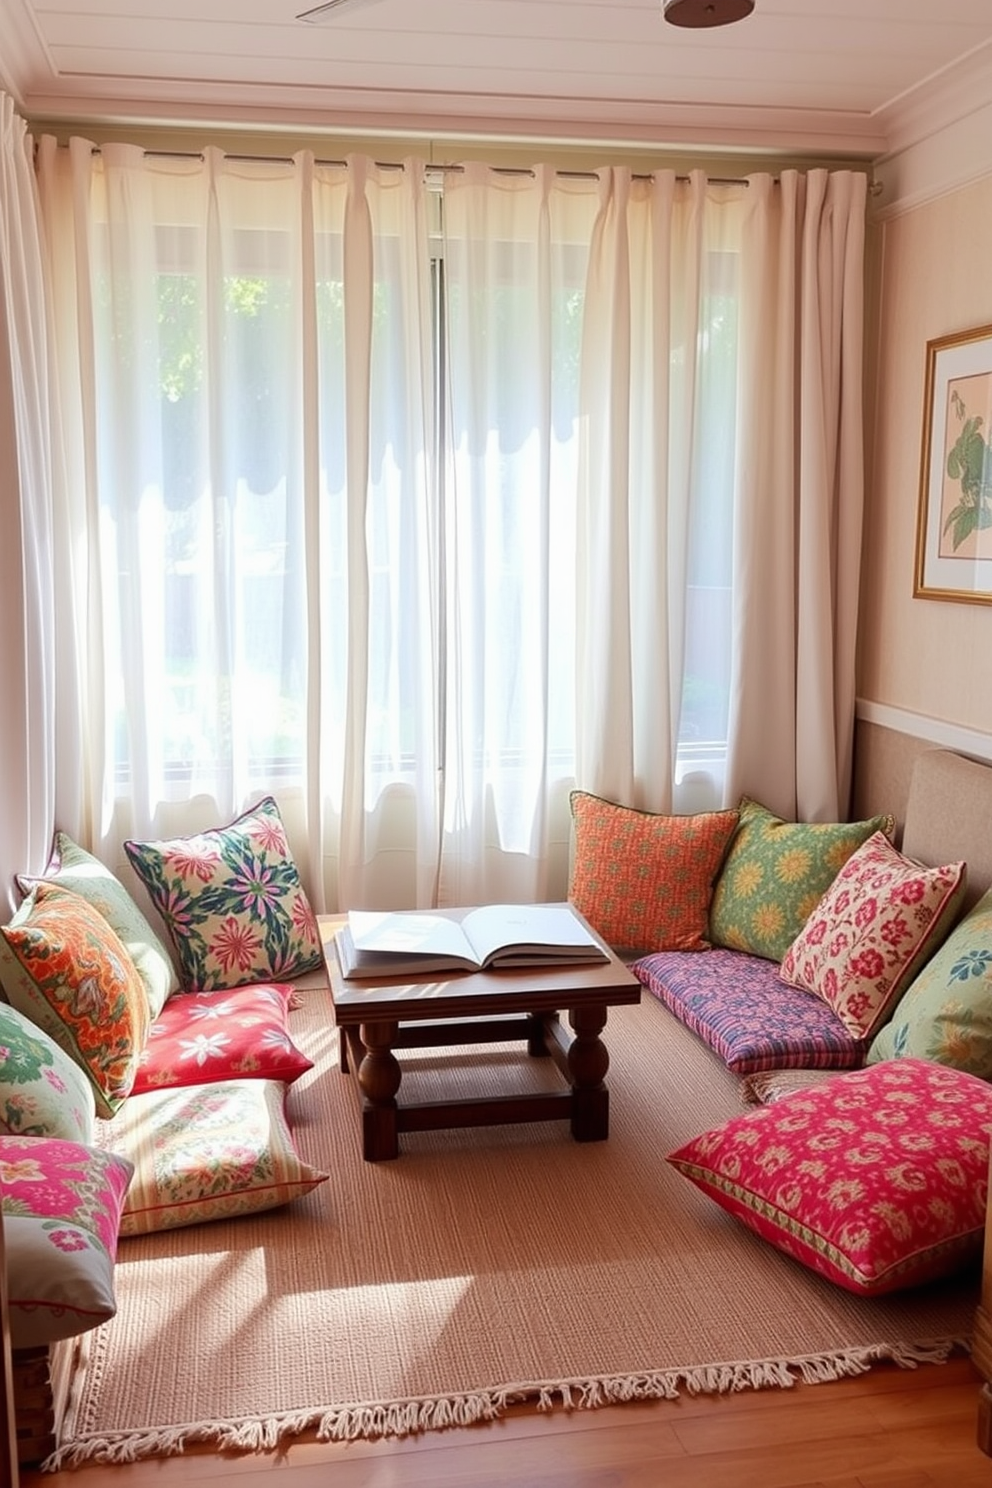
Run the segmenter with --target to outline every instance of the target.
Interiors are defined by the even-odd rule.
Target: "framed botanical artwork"
[[[992,604],[992,324],[931,340],[927,344],[914,596]]]

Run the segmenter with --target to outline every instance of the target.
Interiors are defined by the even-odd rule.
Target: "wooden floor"
[[[398,1440],[325,1444],[299,1438],[277,1453],[221,1457],[196,1450],[182,1456],[117,1466],[91,1465],[56,1474],[22,1473],[22,1488],[209,1488],[371,1488],[992,1488],[992,1461],[976,1447],[979,1377],[969,1359],[955,1356],[948,1364],[907,1370],[882,1365],[855,1379],[785,1390],[773,1389],[547,1415],[519,1407],[501,1422]]]

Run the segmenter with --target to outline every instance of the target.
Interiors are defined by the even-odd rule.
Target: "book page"
[[[474,961],[475,953],[457,921],[444,916],[417,912],[360,911],[352,910],[347,917],[354,948],[361,952],[387,953],[398,955],[451,956]]]
[[[462,927],[480,963],[501,948],[525,947],[550,956],[558,949],[566,957],[568,952],[587,949],[592,953],[590,959],[605,959],[595,938],[567,904],[541,904],[537,905],[491,905],[474,909],[463,918]]]

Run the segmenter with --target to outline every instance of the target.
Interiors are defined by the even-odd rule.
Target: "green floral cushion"
[[[0,1002],[0,1134],[46,1137],[89,1143],[94,1136],[95,1100],[90,1084],[81,1068],[42,1030],[11,1005]]]
[[[126,888],[102,862],[77,844],[65,832],[56,832],[49,861],[41,879],[19,874],[17,882],[26,894],[39,881],[54,882],[86,899],[111,925],[129,953],[146,990],[152,1020],[158,1017],[167,999],[179,986],[178,975],[166,948]]]
[[[228,989],[251,982],[284,980],[322,965],[322,953],[315,918],[293,860],[275,799],[266,797],[227,826],[172,840],[124,843],[125,852],[164,921],[175,950],[186,992]]]
[[[744,796],[740,808],[740,822],[714,890],[709,917],[709,940],[715,945],[780,961],[851,854],[879,830],[891,838],[896,823],[886,814],[855,823],[791,823],[783,820],[755,801]]]
[[[992,1082],[992,889],[965,916],[909,986],[888,1023],[875,1036],[868,1053],[868,1063],[914,1055],[965,1071]]]

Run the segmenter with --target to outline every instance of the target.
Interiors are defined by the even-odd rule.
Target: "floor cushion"
[[[284,980],[320,966],[323,957],[315,919],[290,850],[276,801],[269,795],[227,825],[182,838],[154,841],[125,841],[124,850],[164,922],[178,959],[184,989],[193,992],[232,987],[254,981]]]
[[[105,864],[81,847],[66,832],[56,831],[48,863],[43,874],[35,877],[23,874],[17,876],[18,883],[26,895],[39,881],[54,882],[86,899],[112,926],[132,958],[147,993],[151,1018],[157,1017],[166,1000],[179,986],[178,974],[165,946],[128,890]]]
[[[296,1150],[285,1111],[287,1086],[278,1080],[240,1079],[133,1095],[115,1119],[98,1132],[98,1142],[127,1156],[134,1164],[135,1171],[121,1218],[120,1235],[130,1236],[257,1212],[280,1206],[311,1191],[329,1177],[303,1161]]]
[[[878,1031],[869,1049],[868,1063],[914,1055],[965,1070],[984,1079],[992,1081],[992,889],[986,893],[955,928],[934,956],[928,960],[896,1005],[890,1021]]]
[[[708,939],[716,946],[743,951],[780,961],[847,859],[864,842],[879,829],[891,837],[895,820],[887,814],[852,823],[799,823],[785,821],[754,800],[744,796],[740,804],[740,822],[714,890],[709,917]]]
[[[864,1296],[876,1296],[933,1281],[981,1261],[988,1189],[989,1129],[992,1119],[992,1086],[966,1073],[912,1057],[837,1075],[820,1086],[755,1108],[679,1146],[666,1160],[724,1209],[777,1248],[841,1287]]]
[[[297,1048],[288,1031],[288,1014],[295,992],[290,984],[259,984],[198,994],[182,993],[170,999],[150,1031],[131,1092],[133,1096],[158,1088],[174,1088],[236,1078],[253,1077],[276,1079],[288,1084],[313,1067],[313,1062]]]
[[[657,814],[625,807],[578,789],[569,794],[576,835],[568,899],[616,952],[627,955],[666,949],[688,951],[706,949],[707,919],[713,885],[738,818],[736,809],[683,815]]]
[[[855,1038],[823,1001],[787,985],[779,978],[777,965],[765,958],[717,948],[701,953],[664,952],[634,960],[630,968],[642,985],[709,1046],[732,1071],[743,1074],[777,1067],[853,1069],[864,1064],[868,1041]]]
[[[9,1001],[47,1033],[85,1071],[93,1090],[98,1116],[109,1117],[122,1104],[131,1089],[151,1021],[147,995],[130,955],[108,921],[84,898],[56,884],[41,881],[19,907],[9,925],[0,928],[0,980]]]
[[[95,1099],[91,1084],[78,1064],[40,1028],[13,1006],[0,1001],[0,1133],[39,1137],[51,1137],[86,1143],[92,1140],[95,1118]]]
[[[114,1269],[121,1209],[133,1167],[125,1158],[81,1143],[51,1138],[0,1135],[0,1194],[8,1279],[8,1307],[13,1348],[35,1347],[79,1334],[115,1315]]]
[[[871,1038],[891,1015],[906,988],[947,937],[959,913],[966,886],[966,864],[962,861],[929,868],[903,856],[880,831],[852,854],[780,963],[782,979],[824,999],[854,1036]]]

